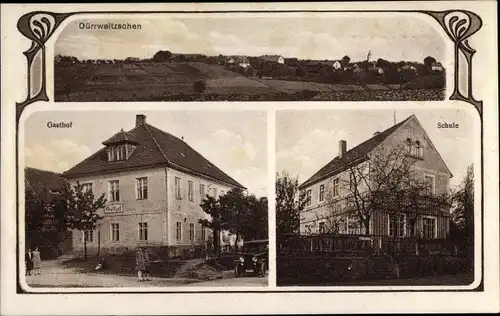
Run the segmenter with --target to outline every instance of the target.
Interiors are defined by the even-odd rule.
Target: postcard
[[[195,314],[413,312],[499,312],[498,107],[497,19],[494,2],[410,2],[304,3],[40,4],[2,5],[2,196],[2,315],[82,314]]]

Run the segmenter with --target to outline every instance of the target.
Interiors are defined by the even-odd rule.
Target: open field
[[[372,84],[368,85],[354,84],[333,84],[303,81],[249,78],[228,70],[221,66],[195,62],[171,62],[167,63],[91,64],[55,65],[55,100],[60,102],[89,101],[263,101],[271,100],[276,101],[310,100],[315,101],[368,101],[372,100],[391,101],[426,100],[444,100],[444,89],[434,89],[415,86],[411,89],[401,89],[399,85]],[[195,92],[192,85],[197,81],[204,81],[207,85],[202,95]]]

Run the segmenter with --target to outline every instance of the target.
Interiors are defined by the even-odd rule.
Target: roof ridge
[[[354,153],[357,149],[361,148],[377,137],[381,137],[381,138],[374,147],[381,143],[399,127],[406,122],[411,118],[416,115],[412,114],[405,119],[398,123],[389,127],[382,131],[363,141],[354,147],[347,151],[344,156],[346,156],[350,153]],[[316,179],[314,179],[322,170],[326,168],[337,159],[340,157],[336,156],[327,163],[300,185],[300,187],[311,184],[322,179],[326,176],[336,174],[338,170],[342,169],[345,165],[353,162],[354,161],[349,161],[344,165],[339,166],[331,171],[324,174],[324,175],[320,176]],[[358,159],[364,156],[374,148],[368,149],[368,151],[356,159]],[[384,135],[385,132],[388,135]],[[383,134],[383,137],[379,136]]]
[[[51,173],[57,175],[62,176],[62,173],[57,172],[53,171],[47,170],[42,169],[33,167],[25,166],[25,169],[29,169],[42,172]]]
[[[147,124],[150,127],[166,135],[174,138],[180,141],[194,152],[204,159],[213,167],[217,169],[224,175],[228,177],[237,184],[242,187],[244,187],[243,185],[234,179],[221,169],[218,167],[195,149],[182,139],[170,133],[164,131],[154,126]],[[168,163],[172,163],[172,162],[167,159]],[[192,169],[188,167],[184,168],[190,169]],[[155,139],[155,143],[159,146],[156,142],[156,140]],[[228,182],[224,180],[223,180],[221,181]],[[205,174],[209,176],[211,175],[207,174]],[[149,130],[147,131],[151,133]],[[192,170],[195,171],[197,170]]]
[[[393,128],[395,129],[400,126],[414,115],[411,115],[402,121],[385,129],[381,132],[380,132],[365,140],[346,152],[346,154],[351,151],[354,150],[359,147],[365,143],[369,142],[369,141],[378,136],[381,134],[388,132],[389,130]],[[388,136],[395,131],[390,131],[392,132],[385,136]],[[385,139],[387,137],[383,138]],[[383,141],[382,139],[381,141]]]

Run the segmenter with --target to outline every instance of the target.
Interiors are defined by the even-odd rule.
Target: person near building
[[[39,249],[36,247],[32,254],[33,262],[33,266],[34,274],[36,275],[40,275],[41,258]]]
[[[32,274],[33,266],[33,254],[31,250],[32,249],[28,249],[28,250],[25,255],[25,260],[26,270],[25,275],[30,275]]]
[[[145,265],[144,253],[141,247],[140,246],[137,250],[136,255],[136,268],[139,281],[144,281]]]

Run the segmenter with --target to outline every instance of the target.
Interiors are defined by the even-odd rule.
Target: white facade
[[[87,248],[97,247],[99,242],[101,248],[133,248],[139,245],[160,246],[184,246],[203,245],[211,233],[208,228],[203,228],[198,221],[209,217],[201,208],[200,205],[206,194],[217,197],[229,191],[231,186],[214,179],[199,175],[163,167],[119,172],[100,175],[92,175],[68,180],[72,186],[78,181],[82,184],[91,187],[96,199],[103,194],[107,200],[105,208],[97,212],[104,218],[98,222],[98,228],[93,232],[87,233]],[[82,249],[84,234],[79,231],[73,231],[73,245],[75,249]]]

